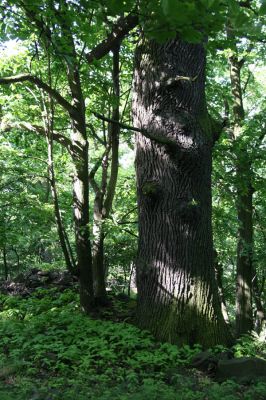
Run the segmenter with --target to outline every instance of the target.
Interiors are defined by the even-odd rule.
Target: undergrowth
[[[0,295],[0,400],[88,400],[92,399],[109,400],[147,400],[214,400],[222,398],[226,400],[242,399],[247,400],[256,399],[261,400],[266,399],[266,383],[258,382],[249,387],[244,387],[232,381],[228,381],[220,385],[212,381],[202,374],[190,371],[186,367],[194,355],[201,350],[200,346],[178,348],[174,345],[157,343],[149,332],[143,331],[126,322],[112,322],[116,315],[124,317],[132,305],[116,300],[112,308],[101,315],[101,320],[84,316],[79,310],[77,294],[70,289],[60,294],[54,289],[49,290],[37,290],[29,299]],[[245,342],[243,349],[254,346]],[[241,343],[238,343],[237,351],[241,351]]]

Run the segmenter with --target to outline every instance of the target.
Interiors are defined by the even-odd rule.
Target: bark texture
[[[136,265],[137,271],[138,301],[137,317],[140,327],[151,330],[156,337],[173,343],[184,344],[200,343],[206,346],[230,342],[230,335],[222,315],[214,269],[211,217],[211,173],[213,136],[205,102],[205,52],[203,44],[188,44],[175,39],[162,45],[153,41],[143,40],[136,53],[133,108],[134,126],[149,131],[155,139],[151,140],[141,134],[136,135],[136,164],[139,218],[139,245]],[[166,138],[164,146],[162,138]],[[156,136],[160,138],[157,143]]]

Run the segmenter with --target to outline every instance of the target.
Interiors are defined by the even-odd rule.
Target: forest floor
[[[110,295],[110,305],[92,317],[85,316],[79,310],[77,288],[67,288],[65,284],[51,287],[39,288],[26,292],[0,294],[0,400],[148,400],[243,400],[266,400],[266,381],[257,380],[245,385],[229,380],[222,383],[215,382],[208,374],[189,368],[191,359],[202,350],[198,344],[193,347],[185,346],[181,348],[170,344],[157,342],[149,332],[140,330],[132,324],[134,318],[135,300],[123,295]],[[257,351],[266,356],[266,351],[253,341],[246,340],[238,343],[233,350],[239,356],[254,356]],[[213,352],[225,350],[220,345]]]

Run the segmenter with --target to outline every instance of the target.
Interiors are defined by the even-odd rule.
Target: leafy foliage
[[[157,343],[148,332],[142,331],[127,323],[114,323],[110,320],[91,319],[78,312],[78,296],[73,290],[67,290],[60,294],[54,289],[39,289],[28,299],[1,295],[0,300],[1,309],[0,316],[0,334],[3,339],[0,357],[0,387],[1,399],[8,400],[35,398],[39,400],[44,399],[70,399],[74,397],[79,400],[88,399],[143,399],[147,397],[151,399],[178,399],[191,400],[211,398],[218,399],[222,397],[226,399],[262,399],[266,392],[266,385],[259,382],[250,388],[244,388],[233,382],[228,381],[221,385],[212,382],[206,377],[188,372],[186,368],[191,358],[200,350],[200,346],[178,348],[174,345]],[[122,307],[121,303],[116,299],[116,307]]]

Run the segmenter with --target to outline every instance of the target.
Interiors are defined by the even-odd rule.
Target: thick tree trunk
[[[147,131],[160,138],[159,142],[168,141],[165,146],[138,134],[136,139],[137,145],[136,164],[139,218],[139,245],[136,265],[137,271],[138,302],[137,315],[139,325],[143,328],[151,330],[157,338],[179,344],[200,343],[205,346],[210,346],[220,343],[229,344],[230,335],[222,315],[214,269],[211,217],[211,172],[213,139],[205,102],[205,53],[204,46],[185,43],[177,40],[172,40],[161,46],[153,41],[144,41],[137,50],[136,60],[133,109],[134,125]]]
[[[237,195],[236,204],[238,220],[237,264],[236,273],[236,336],[247,333],[252,330],[253,326],[252,309],[252,276],[253,268],[252,264],[253,242],[253,194],[251,165],[249,159],[249,155],[244,144],[240,144],[240,148],[238,149],[236,163],[236,181]],[[233,56],[229,58],[231,86],[233,101],[234,127],[233,131],[234,135],[234,139],[238,144],[241,139],[242,127],[245,114],[244,112],[241,82],[241,70],[243,62],[238,61],[237,56]]]

